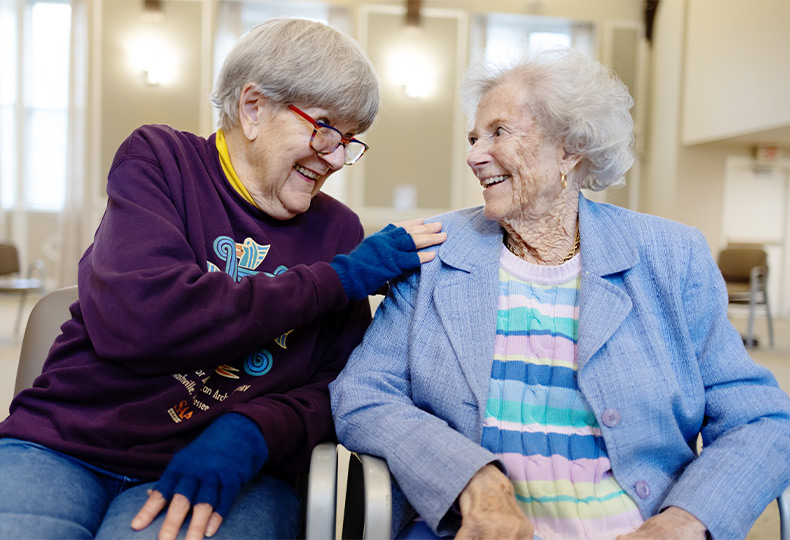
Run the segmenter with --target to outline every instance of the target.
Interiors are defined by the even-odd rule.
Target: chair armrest
[[[365,539],[389,538],[391,534],[392,518],[392,494],[390,474],[385,459],[363,454],[358,457],[361,461],[365,485]]]
[[[308,478],[306,512],[306,540],[323,540],[335,537],[336,504],[337,484],[337,444],[326,442],[316,446],[312,453]]]
[[[352,453],[349,464],[348,479],[342,536],[343,539],[360,538],[365,540],[390,538],[392,525],[392,494],[390,474],[385,460],[371,455]]]
[[[780,536],[781,540],[790,540],[790,486],[777,498],[777,503],[779,508],[780,520]]]

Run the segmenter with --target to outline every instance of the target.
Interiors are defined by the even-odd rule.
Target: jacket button
[[[645,499],[650,496],[650,487],[648,483],[644,480],[640,480],[634,485],[636,493],[640,498]]]
[[[608,427],[616,427],[621,421],[621,415],[620,411],[614,408],[611,408],[604,411],[602,415],[602,420],[604,425]]]

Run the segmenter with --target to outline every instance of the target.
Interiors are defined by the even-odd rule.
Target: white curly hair
[[[567,153],[581,155],[580,170],[583,179],[580,187],[599,191],[611,186],[624,184],[624,176],[634,161],[633,120],[629,111],[634,103],[626,87],[612,70],[581,53],[568,48],[531,51],[514,65],[504,66],[481,62],[469,67],[461,86],[462,103],[467,116],[473,120],[479,102],[486,93],[505,82],[515,82],[525,89],[526,101],[524,105],[548,136],[561,140]]]

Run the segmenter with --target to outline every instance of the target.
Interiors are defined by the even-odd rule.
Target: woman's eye
[[[468,139],[470,146],[474,146],[478,139],[475,137],[471,137]]]
[[[502,127],[499,127],[495,130],[494,135],[496,136],[500,136],[506,133]]]

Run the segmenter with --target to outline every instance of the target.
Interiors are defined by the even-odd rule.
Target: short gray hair
[[[372,125],[380,104],[379,83],[372,65],[358,44],[348,36],[322,23],[301,19],[280,18],[268,20],[252,28],[239,39],[225,59],[213,92],[212,101],[219,111],[219,127],[226,131],[239,124],[239,101],[242,88],[248,83],[253,83],[260,92],[275,103],[284,104],[299,103],[313,107],[324,108],[338,115],[340,119],[356,124],[358,132],[363,132]]]
[[[629,112],[634,103],[627,88],[610,69],[577,51],[563,48],[533,51],[514,65],[505,67],[482,63],[471,66],[462,83],[461,92],[464,108],[469,118],[473,118],[479,102],[487,92],[506,82],[516,82],[527,92],[525,106],[547,135],[561,141],[567,153],[581,155],[582,187],[596,191],[624,182],[623,177],[634,162],[633,120]]]

